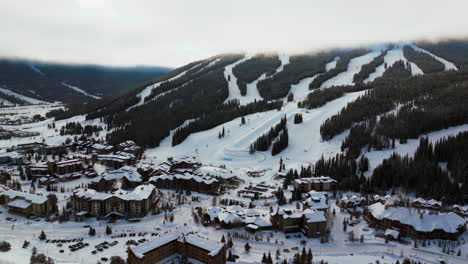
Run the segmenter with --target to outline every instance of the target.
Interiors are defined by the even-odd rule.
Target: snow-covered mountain
[[[451,41],[440,43],[401,43],[299,54],[225,54],[190,63],[135,89],[127,91],[123,95],[101,101],[77,112],[87,114],[87,119],[103,118],[112,132],[107,136],[111,144],[130,139],[147,148],[146,159],[162,162],[168,156],[193,155],[203,162],[246,169],[270,170],[277,167],[281,160],[285,162],[288,168],[298,168],[330,158],[341,158],[358,162],[365,158],[370,169],[362,172],[367,176],[394,152],[412,156],[416,151],[420,137],[428,137],[434,144],[442,138],[468,130],[464,116],[468,112],[465,94],[468,76],[468,45],[454,45]],[[284,117],[287,121],[287,129],[271,132]]]
[[[144,68],[140,67],[126,68],[119,68],[88,65],[75,65],[57,64],[37,62],[21,60],[14,60],[0,59],[0,89],[1,87],[0,97],[5,101],[5,105],[17,103],[23,103],[28,104],[42,102],[53,102],[58,101],[66,103],[78,103],[98,99],[105,96],[115,95],[126,89],[132,88],[140,84],[151,80],[161,74],[167,73],[169,69],[158,67],[152,67]]]

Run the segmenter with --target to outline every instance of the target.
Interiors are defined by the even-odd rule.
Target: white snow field
[[[145,98],[149,96],[152,92],[154,89],[158,88],[161,84],[165,82],[172,81],[181,77],[187,73],[185,72],[187,72],[199,66],[202,63],[199,63],[188,69],[169,79],[159,82],[153,84],[146,87],[139,93],[137,95],[140,99],[138,103],[126,109],[127,112],[134,108],[135,108],[144,104],[145,102]]]
[[[362,56],[351,59],[345,72],[340,73],[332,78],[328,79],[327,81],[323,82],[320,88],[328,88],[333,86],[348,85],[354,85],[353,78],[356,73],[359,73],[363,65],[370,63],[373,59],[381,54],[382,50],[379,49],[366,54]],[[336,67],[336,62],[334,62],[334,66],[331,63],[330,68],[333,66],[333,68]]]
[[[329,142],[323,142],[320,137],[319,129],[324,120],[337,112],[349,102],[353,101],[365,91],[348,94],[327,104],[320,108],[309,110],[297,108],[295,102],[287,103],[280,111],[274,110],[245,116],[246,124],[241,126],[240,117],[210,130],[192,134],[183,142],[177,146],[171,147],[171,135],[162,141],[159,147],[147,151],[146,156],[149,162],[162,162],[168,156],[194,155],[202,162],[217,165],[225,165],[235,168],[269,169],[278,166],[280,157],[286,160],[287,167],[317,161],[323,155],[327,157],[336,153],[340,150],[341,142],[347,134],[345,133],[337,136]],[[248,154],[249,146],[261,135],[268,132],[270,128],[278,123],[283,116],[287,116],[290,139],[288,148],[276,156],[272,156],[270,151]],[[304,121],[300,124],[292,124],[295,113],[302,113]],[[304,89],[310,80],[310,77],[296,86],[296,90]],[[226,133],[224,138],[218,139],[218,134],[224,126]]]
[[[18,98],[18,99],[30,104],[51,104],[48,102],[36,99],[19,94],[12,91],[4,88],[0,88],[0,93],[1,93]]]
[[[237,79],[234,74],[233,72],[233,68],[238,65],[246,61],[251,59],[253,56],[252,54],[247,54],[241,59],[240,59],[233,63],[225,67],[224,76],[226,80],[228,83],[229,96],[225,99],[224,103],[228,103],[229,101],[236,100],[242,100],[242,96],[239,88],[237,84]]]
[[[433,58],[440,62],[444,64],[445,68],[445,71],[456,70],[454,71],[458,70],[454,63],[448,61],[438,56],[437,56],[430,52],[417,46],[414,44],[409,44],[411,48],[412,48],[416,51],[428,54],[429,55]]]
[[[83,90],[75,86],[70,85],[64,82],[61,82],[62,85],[75,91],[89,97],[96,99],[101,99],[101,97],[90,94]]]
[[[90,120],[86,120],[84,115],[79,115],[71,118],[57,121],[55,121],[55,124],[57,131],[53,128],[49,128],[48,125],[54,123],[54,119],[50,118],[40,122],[18,125],[3,125],[2,128],[10,130],[19,130],[33,132],[39,132],[41,135],[30,137],[5,139],[0,141],[0,150],[21,144],[35,142],[43,142],[52,145],[60,145],[68,138],[74,138],[70,135],[60,135],[60,128],[68,122],[78,122],[82,125],[98,125],[103,127],[103,130],[98,133],[98,135],[92,135],[96,139],[104,139],[107,133],[107,126],[98,119]],[[27,115],[32,116],[36,114],[44,115],[52,109],[64,108],[62,105],[56,105],[48,104],[46,105],[34,105],[2,108],[0,108],[0,114],[7,115]]]
[[[367,79],[363,81],[366,83],[371,82],[378,78],[382,76],[386,70],[385,65],[386,63],[388,68],[398,61],[402,61],[405,63],[409,62],[412,76],[420,75],[424,74],[422,70],[415,64],[414,63],[409,61],[404,57],[403,48],[404,45],[399,45],[393,49],[388,51],[384,58],[384,63],[376,68],[375,72],[371,73]]]
[[[326,64],[325,68],[327,72],[331,70],[336,68],[337,63],[340,57],[338,56],[336,56],[332,61]]]

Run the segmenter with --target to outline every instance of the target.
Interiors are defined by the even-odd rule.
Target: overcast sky
[[[444,37],[468,37],[467,0],[323,0],[295,0],[140,0],[0,0],[0,57],[18,57],[60,62],[87,63],[122,66],[139,65],[157,65],[175,67],[220,53],[235,51],[278,51],[294,52],[332,47],[381,42],[418,39],[436,39]]]

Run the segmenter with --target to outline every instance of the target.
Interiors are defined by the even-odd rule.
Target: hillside
[[[465,54],[465,45],[444,43],[440,45],[423,43],[402,43],[300,54],[224,54],[188,64],[137,88],[126,91],[124,95],[98,100],[84,108],[70,107],[68,112],[57,113],[57,119],[67,118],[73,115],[87,113],[86,120],[99,119],[106,123],[110,132],[106,138],[112,145],[130,139],[147,148],[146,159],[150,161],[162,161],[168,156],[194,155],[203,162],[245,169],[264,170],[274,172],[280,162],[284,162],[286,171],[300,171],[303,166],[310,166],[312,175],[328,175],[340,180],[343,188],[357,191],[404,187],[422,194],[441,198],[443,194],[423,184],[425,178],[415,177],[406,184],[382,180],[381,165],[390,162],[396,174],[403,165],[391,154],[396,152],[416,167],[438,167],[439,163],[450,164],[444,169],[426,170],[426,178],[453,190],[452,195],[445,198],[454,201],[468,198],[461,195],[468,186],[460,171],[468,169],[468,161],[460,155],[441,155],[439,141],[467,130],[468,117],[468,73],[464,68],[468,58],[459,55],[455,61],[451,54]],[[418,151],[420,144],[428,135],[430,146]],[[430,153],[427,158],[411,158],[418,152]],[[462,138],[456,138],[444,145],[456,144]],[[279,125],[284,118],[287,124]],[[443,51],[444,56],[436,51]]]
[[[37,62],[21,60],[14,60],[0,59],[0,97],[12,103],[32,102],[28,99],[50,102],[58,101],[66,103],[79,103],[99,99],[102,97],[118,94],[123,91],[153,79],[159,75],[167,73],[169,69],[158,67],[140,67],[118,68],[88,65],[75,65],[57,64]]]

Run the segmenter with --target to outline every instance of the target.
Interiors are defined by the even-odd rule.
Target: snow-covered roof
[[[295,180],[295,183],[300,184],[320,183],[333,183],[337,181],[329,177],[323,176],[319,176],[321,177],[314,177],[304,178],[300,178]]]
[[[139,258],[143,258],[145,254],[155,249],[177,240],[181,234],[181,232],[172,232],[161,236],[151,241],[141,244],[140,245],[135,247],[131,247],[130,249],[134,254],[135,256]]]
[[[392,229],[388,229],[386,230],[385,231],[385,236],[390,236],[394,239],[398,239],[399,235],[399,231]]]
[[[212,184],[218,182],[218,180],[212,177],[208,176],[202,176],[195,174],[187,172],[183,172],[185,173],[169,174],[165,174],[151,177],[149,180],[151,182],[155,182],[159,180],[171,180],[171,181],[175,179],[190,180],[192,179],[200,183],[202,182],[206,184]]]
[[[207,251],[209,256],[214,256],[218,254],[223,247],[223,244],[211,241],[194,234],[184,236],[182,232],[176,231],[161,236],[151,241],[147,242],[135,247],[130,248],[135,255],[139,258],[143,258],[145,254],[153,250],[163,246],[174,241],[178,241],[182,243],[187,243]]]
[[[185,242],[197,247],[201,248],[209,252],[208,255],[210,256],[214,256],[218,254],[223,247],[223,245],[219,243],[202,238],[194,234],[185,237],[184,240]]]
[[[129,166],[125,166],[118,169],[103,173],[102,175],[91,180],[91,182],[95,182],[94,183],[98,182],[102,179],[106,180],[107,181],[114,180],[118,180],[124,178],[125,178],[129,181],[134,182],[141,182],[142,178],[141,174],[137,171],[137,168]]]
[[[25,209],[31,206],[31,203],[25,200],[21,199],[17,199],[15,200],[14,200],[9,203],[8,202],[8,206],[20,208]]]
[[[316,210],[323,210],[328,208],[328,206],[327,201],[323,198],[314,197],[310,197],[305,200],[304,203],[308,208]]]
[[[326,222],[326,220],[325,215],[323,211],[319,211],[315,210],[306,209],[303,213],[306,218],[308,223],[325,222]]]
[[[96,190],[90,189],[80,188],[73,191],[73,195],[81,198],[85,198],[93,200],[104,200],[108,199],[112,197],[116,197],[123,200],[130,201],[139,201],[147,199],[151,194],[155,188],[153,185],[148,184],[144,184],[137,187],[133,191],[118,190],[112,193],[98,192]]]
[[[211,176],[219,178],[228,179],[235,177],[236,177],[236,175],[230,171],[226,169],[221,168],[212,166],[202,166],[195,170],[198,172],[202,174]]]
[[[32,203],[37,204],[41,204],[47,201],[48,198],[45,196],[41,195],[31,194],[13,190],[8,190],[1,193],[1,194],[9,197],[10,200],[17,198],[17,197],[22,198],[31,202]]]
[[[423,232],[431,232],[435,230],[442,230],[448,233],[457,233],[459,228],[465,225],[465,220],[455,213],[433,214],[422,214],[422,218],[416,210],[404,207],[393,207],[386,209],[384,205],[380,203],[376,203],[368,207],[370,212],[378,220],[387,219],[400,222],[400,223],[412,226],[415,230]]]

